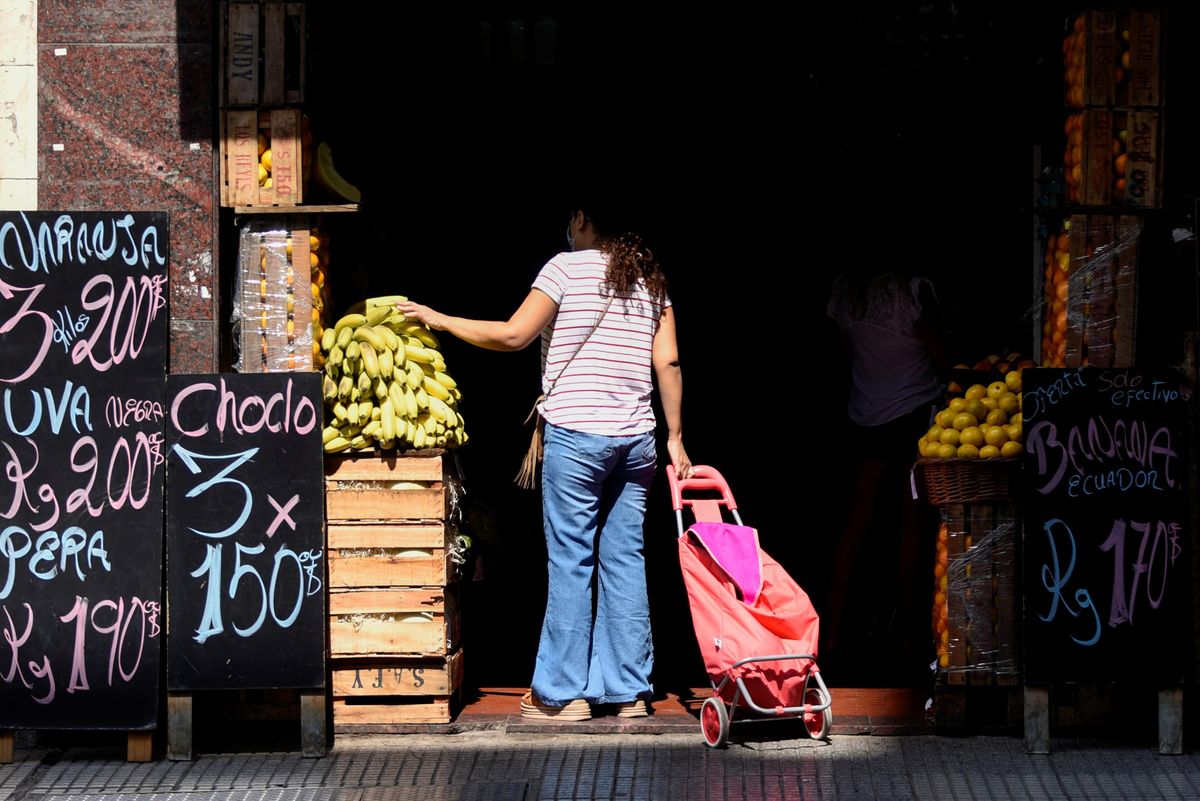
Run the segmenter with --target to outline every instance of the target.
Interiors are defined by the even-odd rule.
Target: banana
[[[447,443],[447,437],[443,435],[438,437],[435,441],[436,447],[444,447]]]
[[[380,365],[374,347],[365,340],[360,343],[360,353],[365,373],[373,379],[380,376]]]
[[[432,353],[419,345],[413,345],[406,342],[404,347],[406,359],[414,362],[427,364],[434,362],[434,357]]]
[[[418,415],[421,407],[412,389],[405,389],[405,399],[407,412],[409,418],[416,418]]]
[[[344,358],[344,353],[342,349],[335,344],[329,352],[329,360],[338,363],[342,362]]]
[[[351,390],[349,400],[352,402],[357,403],[360,399],[362,394],[360,389],[355,385]]]
[[[438,340],[431,330],[425,327],[419,327],[414,329],[412,335],[417,339],[425,346],[432,349],[438,349],[440,346]]]
[[[434,379],[448,390],[453,390],[457,388],[457,384],[455,380],[445,373],[440,371],[434,371]]]
[[[381,409],[379,405],[373,405],[371,410],[370,417],[371,420],[380,420],[382,415]]]
[[[323,378],[322,387],[322,392],[324,400],[335,400],[338,396],[338,383],[333,381],[331,377],[326,374]]]
[[[346,413],[345,416],[348,422],[352,425],[360,425],[360,422],[358,412],[358,404],[353,402],[345,406]]]
[[[360,393],[373,391],[374,380],[366,373],[364,372],[357,375],[356,386]]]
[[[419,364],[415,362],[409,362],[408,367],[406,380],[409,387],[415,390],[423,385],[424,377],[424,373]]]
[[[383,349],[387,346],[382,337],[376,332],[374,328],[364,325],[355,329],[352,339],[361,343],[368,343],[377,352]]]
[[[352,360],[358,360],[361,356],[359,343],[353,340],[348,343],[344,350],[345,354],[345,358]]]
[[[356,328],[361,326],[366,323],[366,316],[360,313],[348,313],[339,319],[335,324],[335,329],[339,331],[339,336],[342,328],[347,327]]]
[[[360,433],[360,426],[356,425],[352,425],[348,424],[341,429],[341,435],[347,439],[351,439]]]
[[[364,424],[372,419],[372,412],[374,408],[374,403],[370,400],[364,400],[359,402],[358,407],[358,412],[359,418]]]
[[[381,421],[372,421],[362,428],[362,436],[371,438],[375,438],[376,434],[381,430]]]
[[[334,404],[332,411],[336,419],[340,421],[348,421],[348,408],[340,402]]]
[[[385,325],[376,325],[374,328],[375,332],[382,338],[385,344],[386,348],[394,351],[400,349],[403,344],[398,335]]]
[[[396,419],[392,399],[389,397],[382,401],[380,421],[382,430],[382,436],[385,441],[394,439],[396,435]]]
[[[328,426],[323,429],[322,436],[323,444],[327,444],[332,440],[340,435],[340,432],[338,428],[332,426]]]
[[[448,401],[451,397],[449,390],[441,383],[433,378],[426,376],[423,380],[423,388],[428,395],[443,401]]]
[[[368,306],[365,315],[365,324],[373,327],[378,325],[384,321],[392,311],[392,307],[382,306],[372,307]]]
[[[341,368],[339,364],[330,360],[327,360],[324,366],[324,371],[326,375],[335,380],[339,378],[341,370]]]
[[[350,447],[350,441],[343,437],[337,436],[325,443],[324,444],[324,451],[327,453],[334,453],[346,450]]]
[[[351,392],[354,386],[354,379],[348,375],[344,375],[339,381],[337,397],[343,401],[349,398]]]
[[[350,448],[355,449],[364,449],[370,447],[370,444],[366,438],[360,434],[360,435],[354,437],[350,442]]]
[[[435,428],[434,434],[437,436],[443,436],[447,429],[444,423],[440,422],[437,422]]]
[[[456,402],[461,400],[462,395],[460,391],[456,388],[449,390],[452,396]]]
[[[374,380],[372,388],[372,392],[377,399],[381,401],[389,396],[389,382],[381,377]]]
[[[446,421],[449,408],[444,402],[436,398],[428,398],[428,406],[431,417],[440,422]]]
[[[380,296],[372,298],[368,298],[365,302],[365,308],[370,309],[378,307],[386,308],[389,314],[395,312],[395,305],[400,302],[407,301],[408,297],[401,295],[393,295],[389,296]]]
[[[393,352],[390,348],[386,347],[377,354],[379,370],[380,375],[385,378],[392,377],[394,364],[393,357]]]
[[[429,397],[422,386],[415,391],[414,396],[418,407],[423,409],[429,407]]]
[[[321,346],[323,351],[328,352],[332,349],[336,342],[337,333],[335,329],[328,328],[323,331],[321,338]]]
[[[435,372],[439,371],[444,373],[446,369],[446,365],[440,353],[433,351],[433,356],[432,365]]]
[[[383,450],[391,450],[395,448],[397,444],[395,438],[385,439],[377,442],[378,447]]]
[[[432,363],[419,364],[424,376],[433,378],[437,371]]]
[[[389,385],[388,390],[389,394],[389,398],[392,402],[395,413],[398,417],[403,417],[407,416],[407,403],[403,385],[393,380]]]
[[[420,449],[424,447],[427,439],[425,431],[423,428],[418,428],[413,438],[413,444],[415,448]]]
[[[335,328],[336,334],[336,344],[344,350],[352,340],[353,332],[353,328],[346,326],[345,327]]]

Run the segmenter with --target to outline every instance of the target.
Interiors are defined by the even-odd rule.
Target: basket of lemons
[[[955,397],[936,415],[934,424],[918,442],[917,474],[921,477],[929,503],[939,505],[1012,499],[1018,493],[1022,447],[1020,370],[1006,372],[1004,379],[987,384],[972,384],[961,397]]]

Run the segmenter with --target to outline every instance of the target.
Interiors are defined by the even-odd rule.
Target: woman
[[[850,362],[850,391],[846,410],[853,426],[854,452],[859,458],[855,465],[854,490],[847,525],[837,547],[831,578],[830,621],[825,653],[844,662],[850,661],[836,651],[846,635],[845,620],[850,611],[852,577],[861,571],[864,554],[875,554],[895,582],[895,587],[862,586],[860,597],[896,597],[906,666],[917,676],[930,662],[921,643],[929,639],[925,616],[917,613],[920,584],[922,506],[910,496],[908,473],[916,457],[916,442],[928,429],[946,385],[944,377],[947,366],[936,299],[930,281],[889,266],[863,269],[838,276],[833,285],[827,313],[839,327]],[[891,529],[882,541],[866,548],[871,528],[881,523]]]
[[[667,450],[680,479],[693,474],[681,437],[682,384],[673,314],[661,267],[636,234],[622,233],[618,217],[589,203],[573,212],[566,231],[569,251],[558,254],[543,267],[524,302],[506,322],[455,318],[410,301],[397,305],[403,313],[479,347],[503,351],[521,350],[541,334],[543,399],[538,408],[545,421],[543,469],[543,518],[548,551],[549,592],[532,684],[521,705],[523,717],[580,721],[591,717],[591,704],[615,704],[620,717],[645,716],[653,690],[650,680],[653,659],[643,549],[643,526],[647,495],[656,467],[655,418],[651,403],[653,368],[668,429]]]

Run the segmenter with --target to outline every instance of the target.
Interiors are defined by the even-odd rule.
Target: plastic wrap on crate
[[[308,232],[264,220],[252,220],[241,224],[238,233],[238,268],[231,319],[233,327],[235,352],[234,370],[238,372],[263,372],[306,371],[314,369],[314,294],[311,288],[311,255]]]
[[[1046,235],[1043,292],[1034,312],[1042,323],[1041,362],[1044,366],[1073,367],[1088,365],[1107,367],[1133,366],[1137,307],[1136,302],[1138,247],[1141,230],[1141,220],[1131,216],[1095,215],[1073,215],[1062,223],[1061,229]]]
[[[997,514],[996,509],[1014,510],[1013,506],[979,504],[947,507],[940,523],[934,571],[933,631],[937,648],[938,669],[954,683],[964,683],[974,677],[985,677],[988,683],[1000,675],[1015,675],[1019,670],[1017,655],[1018,600],[1016,592],[1017,547],[1020,531],[1014,512]]]

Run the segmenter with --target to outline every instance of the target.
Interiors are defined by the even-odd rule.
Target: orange
[[[935,422],[944,429],[953,427],[952,426],[953,417],[955,413],[949,409],[944,409],[935,416]]]
[[[1117,156],[1114,161],[1114,169],[1116,174],[1122,177],[1126,175],[1127,161],[1127,154],[1121,153],[1123,154]]]
[[[931,441],[940,441],[941,432],[945,429],[940,425],[936,424],[931,426],[924,438]]]
[[[1020,404],[1016,394],[1006,390],[998,399],[999,408],[1011,416],[1014,413],[1019,409]]]
[[[1066,281],[1061,281],[1054,289],[1055,299],[1059,301],[1066,302],[1068,298],[1068,285]]]
[[[985,408],[989,413],[994,410],[998,409],[998,404],[995,398],[991,397],[986,397],[981,399],[981,402]]]
[[[957,452],[956,446],[948,444],[943,444],[939,447],[939,451],[937,455],[938,458],[953,458]]]
[[[999,425],[993,425],[984,430],[984,440],[987,445],[999,447],[1011,439],[1003,426]]]
[[[974,384],[967,389],[963,397],[967,401],[975,400],[985,397],[987,393],[986,387],[981,384]]]
[[[942,434],[940,436],[940,444],[944,445],[957,446],[960,442],[960,433],[958,429],[954,428],[948,428],[943,430]]]
[[[1000,451],[1001,456],[1006,457],[1013,457],[1019,455],[1023,450],[1022,446],[1019,442],[1011,441],[1001,446]]]
[[[960,445],[971,445],[977,448],[984,444],[984,435],[980,428],[976,426],[969,426],[962,430],[959,437]]]
[[[1068,317],[1065,309],[1055,315],[1055,328],[1058,330],[1065,331],[1067,327]]]
[[[970,444],[961,444],[957,450],[957,454],[958,458],[978,458],[979,454],[979,450],[977,446]]]
[[[1131,57],[1131,53],[1128,49],[1122,53],[1120,61],[1121,67],[1126,70],[1130,70]]]
[[[1017,422],[1011,423],[1003,427],[1010,441],[1020,441],[1022,434],[1022,426],[1019,420]]]
[[[999,407],[988,412],[985,421],[986,425],[996,427],[1008,423],[1008,416],[1006,412]]]
[[[960,432],[965,429],[972,426],[976,426],[978,422],[974,415],[966,412],[955,415],[953,422],[953,428]]]
[[[997,458],[1000,454],[999,447],[989,444],[979,449],[979,457],[985,459]]]
[[[1021,381],[1020,370],[1015,370],[1005,376],[1005,381],[1010,391],[1015,393],[1019,393],[1021,389]]]
[[[988,385],[987,392],[989,397],[996,399],[998,401],[1001,395],[1007,392],[1007,387],[1004,381],[995,381]]]
[[[1117,180],[1115,184],[1115,188],[1117,192],[1123,195],[1126,189],[1126,179],[1123,177]]]
[[[952,398],[948,405],[949,410],[957,414],[966,410],[967,401],[963,398]]]
[[[985,418],[990,410],[978,399],[974,399],[967,402],[965,411],[970,414],[978,420]]]

